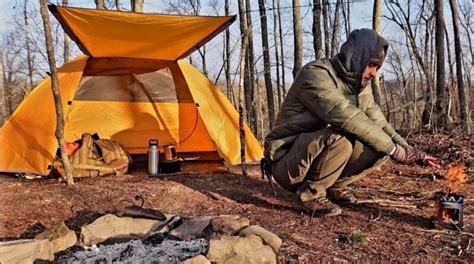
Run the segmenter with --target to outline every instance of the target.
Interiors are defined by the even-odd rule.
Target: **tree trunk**
[[[95,0],[96,4],[96,8],[100,10],[106,9],[105,8],[105,1],[103,0]]]
[[[346,7],[343,3],[343,7],[342,9],[344,17],[345,23],[345,27],[346,39],[347,39],[351,31],[351,13],[350,15],[351,8],[350,6],[351,2],[349,1],[347,1],[347,5]]]
[[[230,33],[229,29],[226,29],[224,37],[225,38],[224,43],[225,41],[225,67],[226,85],[228,97],[229,97],[233,105],[236,106],[236,103],[233,91],[231,79],[231,69],[230,60],[231,55],[230,38]],[[226,17],[230,15],[230,13],[229,0],[225,0],[225,6],[224,8]]]
[[[115,0],[115,2],[116,10],[119,11],[121,10],[120,5],[120,0]]]
[[[141,13],[143,12],[143,8],[144,0],[131,0],[131,8],[132,12],[137,12]]]
[[[446,100],[445,77],[445,53],[444,40],[445,42],[444,33],[444,13],[443,0],[435,0],[436,26],[436,40],[435,38],[436,46],[436,95],[435,110],[437,123],[444,127],[447,123]]]
[[[2,122],[0,123],[0,127],[2,126],[4,122],[8,119],[9,116],[7,104],[7,98],[5,82],[5,77],[3,67],[3,53],[1,49],[0,52],[0,83],[1,93],[0,95],[3,102],[1,105],[3,107],[1,108],[2,114]]]
[[[338,43],[338,38],[340,14],[341,4],[342,0],[337,0],[334,12],[334,18],[333,31],[331,43],[331,57],[332,57],[337,53]]]
[[[25,44],[27,56],[28,76],[28,83],[27,92],[31,91],[33,88],[33,60],[31,55],[31,51],[29,34],[28,27],[29,27],[27,9],[28,4],[28,0],[25,0],[24,9],[24,14],[23,12],[24,18],[24,24],[25,30],[24,28],[25,38]]]
[[[382,5],[382,1],[380,0],[374,0],[373,12],[372,27],[375,32],[380,33],[381,29],[381,21]],[[381,102],[381,91],[380,86],[379,73],[377,72],[375,77],[371,80],[372,93],[375,101],[379,106]]]
[[[250,0],[246,0],[245,11],[246,16],[247,28],[246,35],[248,39],[246,48],[247,60],[245,65],[247,70],[246,71],[247,76],[248,80],[248,86],[245,86],[246,99],[247,113],[249,116],[249,122],[251,125],[253,131],[259,139],[261,137],[261,132],[259,128],[259,123],[263,117],[260,113],[261,110],[260,105],[260,100],[258,100],[259,94],[259,89],[255,79],[256,73],[255,65],[254,60],[253,31],[253,25],[251,13],[251,5]]]
[[[329,4],[328,0],[322,0],[322,8],[323,22],[325,46],[325,56],[329,58],[330,56],[330,52],[331,48],[330,45],[329,26],[329,21],[328,8]]]
[[[70,40],[67,34],[64,31],[63,36],[64,36],[63,53],[63,57],[64,63],[68,62],[70,58]],[[68,6],[68,0],[63,0],[62,2],[62,6]]]
[[[286,77],[285,70],[285,62],[284,43],[283,36],[281,19],[280,2],[281,1],[277,0],[277,6],[278,20],[279,34],[280,44],[281,64],[282,87],[282,91],[283,99],[286,95],[286,84],[285,75]]]
[[[54,50],[53,45],[51,27],[50,20],[47,11],[47,0],[40,0],[41,9],[41,15],[43,19],[45,39],[46,43],[48,60],[51,73],[51,83],[55,106],[56,112],[56,120],[57,118],[55,135],[57,139],[59,145],[61,156],[65,171],[67,183],[69,186],[74,184],[72,172],[72,167],[70,163],[69,159],[67,155],[65,142],[64,137],[64,118],[59,85],[58,76],[54,54]]]
[[[321,0],[313,0],[313,25],[312,29],[313,37],[313,42],[315,55],[315,59],[319,59],[323,58],[322,40],[321,23]]]
[[[245,76],[244,78],[245,72],[246,57],[247,51],[246,52],[247,42],[247,24],[245,12],[245,8],[243,0],[238,0],[238,5],[240,21],[241,39],[240,67],[239,90],[239,120],[240,142],[241,151],[242,173],[245,176],[247,176],[246,168],[245,155],[245,136],[244,121],[246,114],[246,110],[244,106],[244,102]]]
[[[280,66],[279,45],[279,40],[278,23],[279,19],[277,9],[276,1],[280,1],[278,0],[273,0],[272,2],[273,18],[273,22],[274,44],[275,57],[276,73],[277,95],[277,111],[280,109],[282,102],[281,81],[280,78]]]
[[[456,72],[459,101],[460,116],[468,135],[472,134],[472,121],[469,113],[470,113],[468,100],[466,100],[466,94],[464,86],[464,82],[462,70],[462,49],[460,39],[459,19],[459,15],[457,9],[456,0],[449,0],[450,4],[453,24],[455,45]]]
[[[293,18],[294,40],[294,65],[292,73],[293,73],[293,77],[295,78],[298,73],[301,69],[302,68],[303,46],[302,26],[301,23],[301,5],[300,0],[293,0]]]
[[[271,76],[270,59],[268,39],[267,18],[265,8],[265,0],[258,0],[260,16],[261,26],[262,45],[264,64],[264,74],[265,84],[267,97],[269,120],[269,129],[272,129],[275,116],[274,97]]]

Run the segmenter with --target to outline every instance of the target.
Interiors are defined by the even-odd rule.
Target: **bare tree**
[[[28,0],[25,0],[24,7],[23,15],[24,17],[24,23],[25,43],[27,57],[28,75],[28,85],[26,90],[29,91],[34,88],[33,87],[33,61],[31,53],[32,53],[30,45],[30,40],[28,28],[29,28],[28,17],[27,8],[28,4]]]
[[[472,131],[472,121],[469,114],[470,112],[469,108],[469,104],[466,99],[466,95],[464,85],[463,75],[462,68],[462,51],[460,37],[459,20],[459,16],[455,0],[449,0],[450,4],[453,24],[454,34],[455,47],[456,69],[457,84],[459,100],[460,107],[459,105],[461,119],[464,123],[467,133],[470,135]]]
[[[313,0],[313,25],[312,29],[313,37],[313,41],[315,56],[316,59],[319,59],[323,57],[322,41],[321,24],[321,10],[322,12],[321,4],[321,0]]]
[[[61,96],[59,86],[58,75],[56,67],[56,63],[54,55],[54,51],[52,37],[50,20],[47,11],[47,0],[40,0],[41,8],[41,15],[43,19],[45,38],[47,48],[47,52],[51,74],[51,83],[52,89],[55,105],[57,122],[56,123],[56,129],[55,134],[59,145],[61,156],[62,162],[65,168],[66,180],[68,185],[74,185],[72,167],[70,163],[69,159],[67,155],[65,142],[64,137],[64,118],[61,100]]]
[[[442,0],[435,0],[436,18],[436,51],[437,49],[436,56],[436,100],[435,104],[436,118],[437,122],[443,126],[444,126],[448,123],[447,116],[446,98],[445,75],[445,58],[444,54],[445,50],[444,45],[445,41],[444,34],[444,9]]]
[[[246,50],[248,37],[246,36],[247,32],[247,24],[245,12],[246,8],[245,8],[243,0],[238,0],[238,5],[240,22],[241,40],[240,66],[239,81],[239,122],[240,140],[241,152],[242,172],[244,176],[247,176],[246,168],[245,155],[245,137],[244,120],[246,115],[246,111],[244,105],[244,91],[245,87],[244,87],[246,56],[247,52]]]
[[[131,8],[132,12],[141,12],[139,13],[143,12],[143,8],[144,0],[131,0]],[[199,0],[196,1],[199,2]]]
[[[373,12],[372,25],[372,29],[378,33],[380,33],[381,29],[381,22],[382,4],[382,0],[374,0]],[[371,84],[374,100],[379,106],[381,103],[381,93],[379,76],[378,72],[375,77],[372,79]]]
[[[96,6],[97,9],[101,10],[105,9],[105,1],[103,0],[95,0]]]
[[[351,12],[351,5],[350,7],[351,2],[349,1],[347,1],[347,5],[342,4],[342,11],[345,23],[345,31],[346,39],[347,39],[351,31],[351,15],[350,10]]]
[[[231,79],[231,73],[230,69],[231,69],[230,61],[231,57],[230,36],[230,30],[226,29],[224,37],[225,55],[224,54],[225,60],[225,70],[226,82],[227,94],[231,101],[234,105],[234,107],[236,103],[233,91]],[[230,15],[230,11],[229,0],[225,0],[224,9],[225,15],[228,16]]]
[[[64,36],[63,53],[63,57],[64,63],[68,62],[69,61],[70,51],[70,40],[67,34],[65,33],[62,35]],[[68,0],[63,0],[62,3],[63,6],[68,6]]]
[[[286,92],[285,67],[285,59],[284,44],[284,40],[283,36],[281,18],[280,2],[281,1],[277,0],[277,6],[278,22],[279,32],[280,48],[281,60],[281,64],[282,88],[282,97],[286,96]]]
[[[268,38],[267,22],[267,18],[265,8],[265,0],[258,0],[260,16],[261,24],[262,48],[264,63],[264,74],[265,84],[267,97],[269,120],[269,128],[272,129],[275,116],[274,97],[272,83],[271,79],[270,58]]]
[[[325,55],[326,57],[330,57],[330,53],[331,49],[330,45],[329,26],[329,17],[328,12],[329,4],[328,0],[322,0],[322,4],[323,8],[322,9],[323,21],[325,48]]]
[[[256,80],[255,78],[256,74],[254,49],[253,36],[253,27],[252,16],[250,11],[251,5],[250,0],[245,0],[245,11],[247,25],[246,28],[247,29],[246,34],[247,39],[246,54],[245,72],[246,74],[244,84],[245,91],[247,112],[248,116],[248,120],[254,133],[259,139],[261,136],[261,132],[259,128],[260,114],[261,109],[260,107],[259,92],[258,85],[256,85]]]
[[[295,78],[298,73],[301,69],[302,68],[303,52],[303,40],[301,20],[301,4],[300,0],[293,0],[293,19],[294,41],[294,65],[292,73],[293,73],[293,77]]]
[[[279,39],[279,35],[278,26],[279,20],[277,8],[277,3],[276,5],[277,0],[273,0],[272,2],[273,18],[273,22],[274,44],[275,57],[276,73],[277,95],[277,109],[281,108],[282,98],[281,84],[280,75],[280,65],[279,44],[280,46]]]
[[[4,124],[2,123],[7,120],[9,116],[7,105],[7,99],[5,83],[5,76],[3,68],[3,53],[1,49],[0,52],[0,81],[1,95],[0,93],[1,98],[1,102],[2,110],[1,108],[2,114],[2,119],[0,125],[0,126]]]
[[[334,12],[334,17],[333,28],[331,44],[331,57],[335,55],[337,53],[338,43],[338,38],[340,14],[341,4],[342,0],[337,0]]]

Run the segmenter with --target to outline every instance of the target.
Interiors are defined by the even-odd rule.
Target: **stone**
[[[282,241],[278,236],[271,232],[261,227],[256,225],[252,225],[245,228],[239,232],[239,236],[257,235],[258,236],[262,238],[264,242],[273,248],[274,252],[278,254],[280,247],[281,247]]]
[[[66,226],[64,222],[61,222],[57,224],[39,234],[35,236],[35,239],[48,239],[51,244],[54,253],[56,253],[67,249],[75,245],[77,241],[77,238],[74,231],[70,229]]]
[[[37,240],[35,239],[23,239],[21,240],[10,241],[4,242],[0,242],[0,263],[5,264],[17,264],[32,263],[36,260],[46,260],[50,261],[54,260],[54,253],[49,241],[46,239]]]
[[[157,229],[164,221],[127,217],[118,217],[112,214],[107,214],[97,219],[92,223],[81,228],[81,238],[83,245],[90,246],[112,238],[131,238],[144,236]]]
[[[210,220],[211,229],[215,232],[220,233],[227,235],[232,235],[237,231],[244,227],[249,225],[250,223],[249,219],[238,216],[220,216],[214,218]]]
[[[186,260],[181,263],[183,264],[211,264],[211,263],[206,257],[202,255],[198,255],[198,256],[193,257]]]
[[[207,257],[212,263],[233,263],[237,264],[256,263],[268,263],[270,264],[277,263],[277,256],[271,247],[263,244],[262,238],[255,235],[249,235],[244,237],[230,236],[223,236],[219,239],[210,239]]]
[[[190,240],[198,238],[204,237],[204,231],[209,225],[210,221],[213,217],[200,217],[202,218],[187,219],[183,219],[183,223],[175,229],[173,229],[169,234],[173,236],[183,240]]]

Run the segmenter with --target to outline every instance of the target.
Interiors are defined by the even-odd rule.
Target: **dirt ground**
[[[438,170],[420,167],[410,167],[389,162],[381,170],[373,172],[350,188],[361,203],[343,205],[343,215],[330,218],[314,218],[295,212],[291,207],[292,194],[278,187],[278,198],[273,195],[267,181],[261,179],[259,169],[252,168],[249,177],[243,177],[238,170],[231,174],[218,164],[210,171],[204,172],[197,163],[185,165],[185,171],[193,170],[202,172],[185,173],[148,178],[143,167],[136,164],[129,174],[125,176],[76,179],[76,185],[69,187],[55,179],[44,180],[5,182],[0,184],[0,240],[30,237],[59,221],[65,221],[68,226],[77,230],[81,225],[91,222],[103,213],[120,211],[125,205],[129,205],[137,194],[145,198],[145,207],[152,207],[167,213],[193,217],[210,215],[235,214],[249,218],[252,224],[257,224],[279,235],[284,240],[279,257],[282,263],[313,263],[322,261],[379,262],[393,261],[408,262],[427,262],[474,263],[474,234],[473,142],[466,136],[416,134],[408,136],[410,143],[440,158],[442,169]],[[433,213],[434,193],[444,188],[447,165],[452,163],[465,164],[468,179],[459,192],[465,194],[464,211],[464,231],[449,231],[440,227],[433,229],[430,218]]]

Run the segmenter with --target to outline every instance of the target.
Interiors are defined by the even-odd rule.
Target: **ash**
[[[165,263],[179,263],[186,259],[206,252],[208,245],[207,239],[199,239],[187,241],[181,241],[166,239],[162,241],[138,240],[132,240],[124,243],[109,245],[103,245],[83,251],[70,252],[57,258],[54,263],[130,263],[154,263],[158,264]]]

